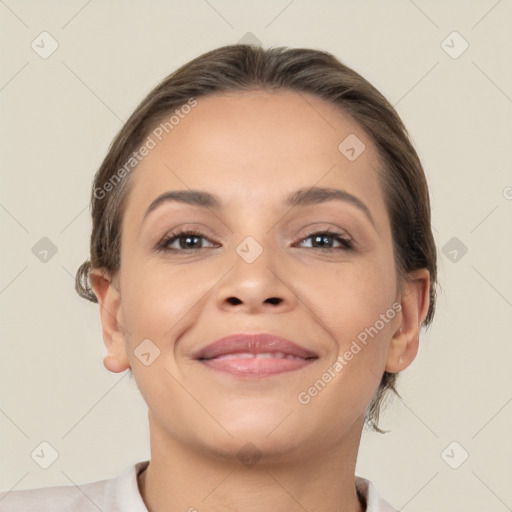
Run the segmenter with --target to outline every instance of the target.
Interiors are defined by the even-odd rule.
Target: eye
[[[210,240],[200,232],[195,230],[186,230],[173,233],[163,238],[156,247],[157,251],[172,252],[181,252],[185,251],[189,252],[207,248],[202,244],[201,240]],[[344,250],[348,251],[353,250],[354,244],[352,240],[341,233],[327,229],[322,231],[312,233],[301,240],[301,243],[312,238],[312,246],[304,248],[319,249],[323,251]],[[338,242],[341,246],[333,247],[333,242],[327,242],[332,238],[334,242]],[[212,247],[218,247],[219,245],[212,242]],[[178,246],[172,247],[178,241]]]
[[[208,240],[203,234],[198,231],[192,230],[186,230],[173,233],[163,239],[157,246],[157,251],[179,251],[186,250],[190,251],[199,250],[204,248],[200,240],[203,239]],[[176,242],[178,242],[178,247],[171,247]]]
[[[320,244],[317,247],[313,246],[307,248],[317,248],[321,250],[331,251],[334,250],[345,250],[349,251],[354,249],[354,245],[353,240],[349,238],[341,233],[331,230],[325,230],[313,233],[302,239],[302,243],[303,242],[309,239],[313,239],[312,244]],[[335,241],[340,243],[342,247],[332,247],[332,243],[327,240],[332,239]]]

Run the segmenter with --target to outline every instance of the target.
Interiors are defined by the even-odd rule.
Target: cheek
[[[318,266],[313,272],[309,270],[294,278],[295,291],[300,295],[300,299],[315,313],[319,314],[324,321],[330,326],[336,327],[335,331],[342,334],[344,338],[355,335],[366,327],[373,325],[381,314],[385,313],[392,305],[395,298],[394,273],[391,266],[375,258],[366,258],[337,264]]]
[[[178,332],[182,324],[187,322],[195,315],[196,309],[200,309],[202,299],[205,299],[212,285],[212,270],[191,265],[170,266],[156,260],[138,266],[127,261],[121,272],[121,282],[123,310],[126,326],[134,344],[140,337],[154,339],[158,346],[164,343]]]
[[[333,400],[356,410],[365,400],[369,400],[380,382],[380,376],[384,370],[389,343],[398,321],[395,300],[393,271],[379,260],[361,261],[342,264],[335,272],[326,269],[307,274],[301,279],[302,300],[313,314],[312,321],[320,325],[330,348],[320,381],[329,383],[330,392],[324,394],[318,405]],[[351,389],[351,393],[346,394],[347,389]]]
[[[383,272],[380,264],[368,265],[347,264],[343,269],[325,274],[317,272],[314,280],[310,277],[303,279],[303,294],[309,311],[313,311],[313,321],[321,326],[331,344],[331,349],[317,378],[302,389],[302,397],[311,409],[311,418],[322,418],[323,411],[328,409],[332,423],[336,428],[363,413],[366,406],[377,389],[385,366],[387,351],[397,320],[397,311],[393,308],[394,298],[393,273]]]

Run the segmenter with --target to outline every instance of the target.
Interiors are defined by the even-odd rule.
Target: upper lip
[[[268,333],[236,333],[221,338],[211,343],[197,351],[194,356],[195,359],[212,359],[223,355],[241,353],[271,353],[282,352],[286,354],[293,355],[306,359],[317,358],[317,354],[291,341],[276,335]]]

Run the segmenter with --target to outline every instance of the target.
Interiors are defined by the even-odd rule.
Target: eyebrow
[[[312,187],[299,189],[287,196],[284,202],[285,206],[294,207],[316,205],[333,200],[346,202],[356,207],[365,214],[375,228],[375,222],[369,209],[364,202],[357,197],[344,190],[332,188]],[[190,190],[179,190],[166,192],[154,199],[144,214],[143,222],[149,214],[163,204],[169,202],[177,202],[210,209],[222,209],[222,203],[219,197],[206,191],[196,190],[188,189]]]

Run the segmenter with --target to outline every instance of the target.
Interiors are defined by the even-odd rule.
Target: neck
[[[361,432],[356,427],[344,442],[321,453],[317,452],[290,457],[286,463],[263,455],[257,463],[251,466],[243,466],[236,456],[223,458],[205,454],[205,450],[193,450],[173,440],[154,424],[151,426],[151,459],[147,469],[138,476],[139,490],[149,512],[199,511],[220,512],[234,511],[258,512],[266,509],[275,512],[299,512],[320,510],[324,512],[364,512],[366,508],[359,498],[355,486],[355,465]]]

